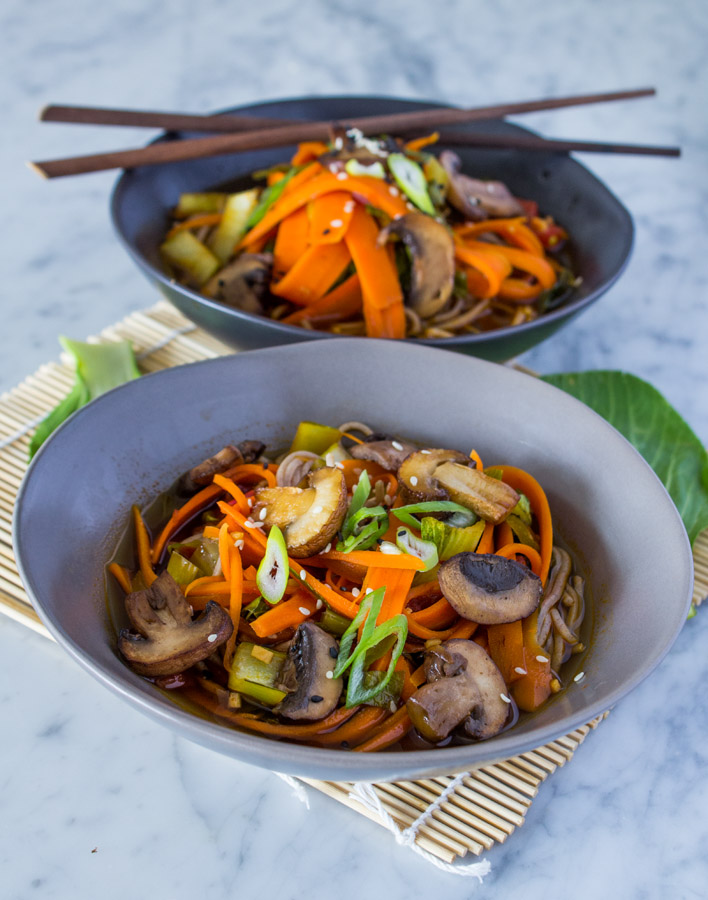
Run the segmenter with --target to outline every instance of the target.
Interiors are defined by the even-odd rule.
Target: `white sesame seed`
[[[337,173],[336,178],[339,180],[347,180],[348,176],[349,175],[345,172],[341,172]]]
[[[403,445],[396,441],[392,441],[392,447],[398,451],[402,451],[403,449]]]
[[[240,550],[244,549],[245,543],[242,539],[238,539],[240,540],[235,541],[235,547]]]
[[[352,596],[357,597],[358,597],[360,593],[360,589],[356,587],[352,588]]]
[[[418,482],[418,480],[417,476],[414,475],[409,478],[411,485],[416,486]]]
[[[264,527],[264,523],[260,521],[256,522],[255,521],[252,523],[252,527],[258,529],[263,529]]]
[[[387,507],[388,506],[392,505],[393,501],[393,497],[389,494],[385,494],[384,499],[384,503]]]
[[[514,670],[517,673],[521,675],[526,675],[527,671],[524,669],[520,667],[515,667]]]
[[[430,450],[424,449],[419,452],[424,455],[428,455],[432,452]]]
[[[300,572],[300,577],[303,581],[306,580],[307,576],[307,574],[306,570],[302,569]]]
[[[333,228],[339,228],[343,226],[343,221],[340,219],[333,219],[330,223],[330,227]]]
[[[317,514],[322,512],[323,511],[323,507],[321,505],[317,505],[312,508],[312,513]]]
[[[327,544],[323,552],[326,553],[330,552],[332,546],[331,542]]]
[[[256,527],[256,523],[252,520],[250,518],[246,518],[244,521],[244,525],[249,528],[251,528],[251,529]]]
[[[365,592],[365,595],[367,595],[372,592],[373,592],[373,589],[369,587],[368,586]]]
[[[261,509],[259,514],[259,518],[261,521],[265,520],[265,519],[267,515],[267,508],[265,507]]]
[[[400,195],[398,190],[395,186],[391,185],[389,188],[389,192],[392,196],[396,196]]]
[[[391,712],[391,713],[395,713],[397,709],[397,705],[396,705],[395,701],[392,700],[390,703],[389,708]]]
[[[325,677],[328,679],[333,679],[333,672],[334,671],[330,670],[325,673]]]
[[[585,673],[581,671],[576,676],[575,675],[573,680],[576,682],[582,681],[581,680],[585,677]]]
[[[337,137],[334,141],[334,148],[337,150],[341,150],[343,146],[343,141],[342,137]]]
[[[333,467],[334,465],[334,457],[332,453],[327,453],[325,457],[325,462],[328,467]]]
[[[318,610],[322,608],[323,607],[323,603],[321,599],[318,598],[316,602],[316,609]]]
[[[350,200],[345,203],[343,207],[343,211],[348,214],[353,212],[355,207],[354,201]]]
[[[542,655],[538,655],[537,657],[536,655],[536,660],[540,663],[546,663],[550,660],[548,658]]]
[[[511,701],[509,697],[503,693],[501,693],[500,696],[503,702],[504,702],[510,705]]]
[[[299,612],[303,615],[308,616],[310,613],[309,609],[308,609],[304,607],[299,607]]]
[[[247,499],[247,503],[250,509],[251,508],[253,507],[253,499],[254,498],[250,497],[248,498]]]
[[[389,542],[381,543],[380,552],[391,555],[399,555],[403,552],[399,548]]]
[[[345,469],[344,468],[344,466],[342,462],[337,462],[335,465],[335,467],[340,469],[341,470]]]
[[[210,634],[207,639],[211,644],[217,640],[217,634]]]
[[[410,202],[407,202],[406,205],[408,209],[413,210],[415,209],[414,205]]]

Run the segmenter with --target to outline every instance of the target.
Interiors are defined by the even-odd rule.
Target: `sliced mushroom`
[[[242,253],[213,276],[204,286],[203,291],[207,296],[249,313],[262,314],[263,310],[261,302],[270,281],[273,259],[272,254],[258,254]]]
[[[296,720],[314,720],[324,718],[336,708],[342,691],[343,679],[332,677],[338,651],[338,645],[336,639],[312,622],[305,622],[300,625],[290,646],[277,683],[276,688],[287,692],[287,696],[274,710],[286,718]]]
[[[445,597],[458,614],[464,618],[483,625],[491,625],[512,622],[524,618],[534,612],[540,601],[543,587],[540,578],[523,565],[514,560],[492,554],[479,554],[471,552],[463,552],[452,557],[441,565],[438,575],[440,587]]]
[[[233,624],[227,612],[215,602],[209,601],[201,615],[193,621],[190,607],[173,577],[164,571],[147,589],[129,594],[126,598],[126,612],[137,634],[125,629],[120,632],[118,644],[119,650],[137,673],[146,676],[173,675],[184,671],[213,653],[215,649],[227,640],[233,631]]]
[[[380,232],[379,242],[385,242],[392,235],[398,236],[409,249],[412,259],[411,283],[407,299],[412,308],[424,318],[434,315],[444,307],[451,295],[454,285],[455,264],[453,238],[447,228],[431,216],[415,211],[394,220]]]
[[[246,440],[236,445],[228,445],[213,456],[208,458],[187,472],[183,477],[181,487],[188,491],[194,491],[200,486],[210,484],[215,474],[221,474],[236,465],[254,462],[263,452],[266,446],[262,442]]]
[[[440,161],[449,176],[448,199],[450,203],[472,221],[479,221],[490,217],[504,217],[524,215],[523,207],[502,182],[475,179],[461,173],[462,164],[458,155],[447,149],[440,154]]]
[[[482,647],[470,640],[452,639],[425,654],[425,670],[428,683],[419,688],[407,702],[407,711],[417,731],[426,739],[435,742],[443,740],[461,723],[467,736],[481,740],[489,738],[501,731],[509,717],[510,701],[506,694],[506,686],[500,671]]]
[[[384,439],[380,440],[367,440],[360,444],[354,444],[350,449],[350,454],[353,458],[373,461],[388,471],[396,472],[407,457],[417,449],[413,444],[403,441]]]
[[[398,478],[403,499],[407,503],[449,499],[449,492],[438,483],[436,476],[436,469],[448,461],[465,462],[470,463],[469,459],[457,451],[445,449],[424,449],[409,455],[403,462],[398,471]]]
[[[300,558],[311,556],[323,549],[335,536],[341,525],[347,510],[347,492],[345,479],[341,471],[334,467],[323,467],[308,475],[308,488],[287,487],[261,488],[256,490],[252,516],[258,521],[263,521],[267,528],[275,524],[282,528],[290,556]]]
[[[480,470],[454,462],[445,462],[434,471],[434,478],[445,489],[452,500],[474,511],[478,516],[486,521],[498,524],[504,520],[519,501],[519,494],[507,484],[486,474]]]

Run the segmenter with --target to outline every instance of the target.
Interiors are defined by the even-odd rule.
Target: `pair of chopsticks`
[[[333,123],[329,121],[301,122],[244,115],[201,115],[53,105],[42,110],[39,120],[47,122],[157,128],[172,131],[212,132],[211,136],[161,142],[141,148],[29,163],[30,167],[47,179],[106,170],[205,158],[218,155],[290,145],[304,141],[329,140]],[[429,128],[500,118],[510,115],[652,96],[657,93],[653,87],[616,92],[543,99],[467,109],[438,108],[350,119],[345,123],[371,136],[382,133],[403,135]],[[669,156],[680,156],[680,148],[541,138],[533,135],[496,135],[443,130],[440,135],[441,143],[445,143],[497,149],[505,148],[562,152],[574,151]]]

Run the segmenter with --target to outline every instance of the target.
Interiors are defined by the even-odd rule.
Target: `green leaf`
[[[618,371],[591,371],[587,372],[544,376],[543,380],[565,391],[580,400],[604,418],[629,440],[652,468],[663,483],[673,500],[682,518],[691,542],[708,526],[708,455],[700,440],[679,414],[653,386],[633,375]]]
[[[77,377],[71,392],[51,411],[39,425],[31,439],[29,446],[29,457],[31,460],[39,448],[54,430],[79,408],[87,403],[89,399],[88,389],[82,379]]]

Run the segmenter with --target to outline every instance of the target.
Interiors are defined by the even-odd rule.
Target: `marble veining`
[[[656,85],[660,95],[648,100],[537,114],[518,120],[550,136],[682,145],[684,156],[678,160],[580,155],[632,212],[637,231],[633,258],[621,280],[584,315],[522,360],[541,372],[618,367],[650,380],[679,409],[702,439],[708,443],[707,314],[708,96],[708,7],[697,0],[551,1],[543,3],[394,0],[370,6],[338,0],[247,2],[160,3],[155,0],[61,0],[41,6],[8,0],[0,10],[3,207],[0,390],[6,390],[58,352],[57,333],[82,338],[157,299],[113,237],[107,210],[113,173],[43,183],[23,166],[24,161],[136,145],[150,133],[37,124],[36,113],[44,103],[61,102],[199,111],[299,94],[384,94],[472,105],[529,97]],[[443,891],[450,898],[574,897],[699,898],[706,896],[708,677],[708,613],[706,609],[687,625],[667,659],[588,738],[572,762],[543,785],[522,829],[487,855],[493,867],[483,886],[439,872],[364,819],[311,790],[309,812],[281,780],[173,737],[104,690],[55,645],[0,616],[0,898],[152,897],[168,900],[269,896],[284,898],[420,897]]]

